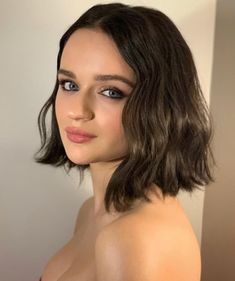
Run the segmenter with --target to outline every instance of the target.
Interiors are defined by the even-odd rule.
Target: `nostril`
[[[86,120],[90,120],[94,118],[94,116],[93,112],[80,112],[80,113],[73,111],[69,111],[68,113],[68,117],[72,119],[77,120],[83,119]]]

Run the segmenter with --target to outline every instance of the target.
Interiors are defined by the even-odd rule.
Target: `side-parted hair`
[[[211,119],[207,105],[202,93],[191,51],[175,24],[164,14],[157,10],[140,6],[131,6],[118,3],[94,5],[88,10],[65,32],[60,41],[57,63],[57,71],[60,66],[61,56],[66,43],[72,34],[80,28],[99,28],[113,39],[123,58],[134,71],[136,78],[136,84],[132,93],[125,104],[122,115],[122,122],[128,147],[128,154],[114,172],[108,184],[104,200],[106,210],[109,211],[111,203],[119,213],[130,209],[135,199],[143,199],[150,202],[146,194],[155,183],[162,191],[163,195],[176,196],[180,190],[192,191],[213,181],[211,170],[214,160],[210,145],[212,134]],[[36,162],[56,166],[63,166],[68,173],[72,167],[77,167],[82,177],[84,171],[90,165],[77,165],[68,159],[60,137],[58,126],[55,114],[55,101],[58,89],[58,78],[52,94],[42,108],[38,117],[38,123],[41,140],[41,147],[35,155]],[[51,119],[50,130],[47,129],[46,120],[47,113],[51,107]]]

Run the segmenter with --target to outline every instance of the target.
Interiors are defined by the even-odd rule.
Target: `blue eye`
[[[104,90],[103,89],[102,93],[105,97],[106,96],[110,98],[117,99],[122,99],[124,96],[124,94],[120,91],[116,89],[109,88]],[[103,94],[106,93],[108,94]]]
[[[61,80],[60,82],[59,80],[59,85],[61,86],[64,91],[78,91],[79,89],[77,85],[72,81],[66,80]]]

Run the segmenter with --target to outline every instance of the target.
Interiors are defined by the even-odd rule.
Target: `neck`
[[[120,163],[122,161],[114,161],[116,162],[95,163],[91,163],[90,165],[90,169],[93,188],[94,197],[93,214],[96,216],[102,215],[106,212],[104,204],[104,198],[108,183],[113,173]]]

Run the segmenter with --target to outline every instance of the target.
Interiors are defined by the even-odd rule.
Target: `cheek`
[[[57,95],[55,102],[55,113],[58,124],[59,126],[60,124],[60,123],[63,119],[64,115],[64,111],[65,107],[63,105],[62,107],[62,102],[60,98]]]
[[[105,116],[109,116],[104,120],[103,126],[102,126],[106,132],[110,137],[111,140],[115,142],[117,141],[121,141],[121,143],[124,139],[124,132],[122,122],[122,110],[118,109],[120,110],[114,110],[107,115]]]
[[[123,134],[122,124],[121,117],[120,115],[120,117],[118,116],[119,117],[115,118],[113,123],[111,127],[111,128],[114,134],[120,135]]]
[[[96,108],[96,119],[94,123],[98,124],[97,125],[98,131],[102,140],[107,147],[111,147],[114,151],[121,151],[126,150],[127,146],[122,123],[122,115],[123,109],[125,105],[125,100],[121,101],[111,101],[102,99],[103,103],[99,103]]]

